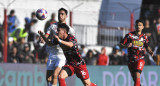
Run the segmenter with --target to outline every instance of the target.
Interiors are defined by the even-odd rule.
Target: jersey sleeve
[[[68,34],[70,34],[74,36],[75,36],[75,30],[71,27],[69,26],[70,29],[69,30]]]
[[[53,25],[49,26],[46,32],[46,34],[50,35],[52,27],[52,26]]]
[[[69,40],[69,41],[73,43],[73,47],[75,47],[77,43],[77,41],[75,37],[73,36],[71,36]]]
[[[121,40],[123,41],[119,42],[124,45],[127,45],[125,44],[129,43],[129,34],[126,34],[124,38],[124,39]]]
[[[52,25],[48,27],[46,34],[50,35],[53,31],[53,34],[56,34],[57,30],[57,25],[56,24],[52,24]]]

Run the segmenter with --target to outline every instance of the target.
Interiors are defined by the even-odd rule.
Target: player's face
[[[137,25],[136,23],[136,29],[139,33],[140,32],[142,31],[144,27],[143,23],[139,22],[138,23]]]
[[[64,22],[66,20],[67,16],[65,12],[66,11],[61,10],[58,15],[59,22]]]
[[[63,39],[63,36],[65,32],[65,30],[61,28],[58,28],[58,37],[62,39]]]

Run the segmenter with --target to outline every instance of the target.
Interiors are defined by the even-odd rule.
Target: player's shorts
[[[129,70],[133,73],[134,72],[139,71],[143,72],[142,71],[144,67],[145,62],[144,59],[140,59],[140,60],[134,62],[130,62],[128,65]]]
[[[54,55],[52,59],[50,56],[47,62],[47,70],[53,70],[57,67],[61,67],[65,65],[66,61],[66,59],[61,59],[58,57],[65,58],[65,56],[63,55],[58,55],[60,56]]]
[[[85,80],[89,78],[89,74],[87,69],[86,64],[82,64],[77,66],[69,65],[65,65],[63,69],[67,72],[68,76],[72,76],[72,75],[76,74],[76,76],[82,80]]]

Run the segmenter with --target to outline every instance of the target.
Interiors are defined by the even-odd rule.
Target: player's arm
[[[146,48],[148,52],[149,52],[151,56],[153,56],[153,52],[149,46]]]
[[[126,34],[125,38],[124,36],[124,40],[123,38],[119,45],[121,48],[128,48],[132,46],[131,40],[129,38],[129,34]]]
[[[146,40],[144,44],[144,45],[146,49],[150,54],[152,57],[153,55],[153,51],[152,50],[148,45],[149,41],[147,37],[146,36]]]
[[[45,33],[45,38],[48,38],[52,29],[53,27],[54,29],[54,25],[52,25],[48,27],[47,30],[46,35]],[[41,37],[40,36],[40,41],[41,43],[45,43],[44,39]],[[43,32],[41,30],[38,31]]]
[[[69,34],[71,34],[71,35],[75,36],[75,30],[71,27],[69,25],[70,30],[69,28]]]
[[[39,31],[38,32],[40,35],[42,40],[43,40],[48,44],[46,45],[52,46],[53,45],[52,42],[47,39],[48,37],[48,35],[47,34],[43,35],[43,32]]]
[[[60,43],[58,44],[62,44],[71,48],[71,46],[72,48],[74,44],[72,43],[74,42],[69,42],[59,39],[59,37],[55,35],[56,40]]]

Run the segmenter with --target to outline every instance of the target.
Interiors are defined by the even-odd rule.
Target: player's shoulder
[[[142,33],[143,37],[146,39],[147,39],[147,35],[144,33]]]
[[[134,32],[130,32],[126,35],[131,36],[132,36],[136,33]]]
[[[71,34],[69,34],[67,35],[71,38],[75,38],[76,37]]]
[[[54,22],[56,23],[51,24],[51,26],[58,26],[58,22]]]
[[[69,40],[74,40],[72,39],[76,40],[75,36],[71,34],[68,34]]]
[[[69,30],[73,29],[70,25],[66,24],[69,28]]]
[[[57,22],[52,24],[51,24],[49,28],[50,29],[57,28],[58,27],[58,23]]]
[[[135,33],[135,31],[131,32],[127,33],[130,35],[136,34]]]

